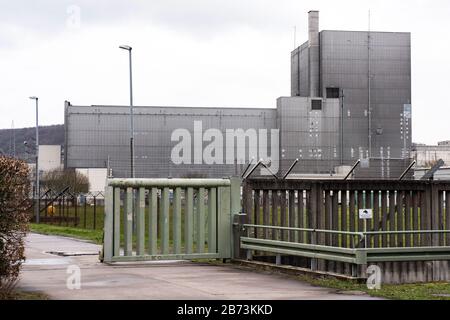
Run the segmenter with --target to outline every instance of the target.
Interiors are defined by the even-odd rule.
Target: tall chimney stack
[[[319,53],[320,49],[319,32],[319,11],[309,11],[308,16],[308,31],[309,37],[308,41],[309,51],[309,81],[310,97],[320,97],[320,91],[319,84],[320,80],[319,67]]]

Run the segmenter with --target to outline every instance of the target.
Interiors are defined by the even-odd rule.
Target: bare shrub
[[[28,167],[24,161],[4,157],[0,157],[0,296],[9,294],[13,289],[18,278],[21,264],[25,258],[24,253],[24,238],[28,230],[29,212],[31,202],[29,198],[30,184],[28,179],[29,171]]]
[[[51,189],[55,191],[62,191],[64,188],[69,187],[69,192],[76,194],[89,192],[90,183],[88,177],[72,169],[60,170],[62,169],[53,169],[55,170],[48,171],[44,173],[42,180],[43,183],[46,188]]]

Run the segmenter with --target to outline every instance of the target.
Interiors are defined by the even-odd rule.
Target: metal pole
[[[132,75],[132,49],[130,46],[129,53],[129,63],[130,85],[130,126],[131,130],[130,135],[130,142],[131,170],[131,174],[132,178],[135,178],[134,154],[134,122],[133,115],[134,117],[133,110],[133,96]]]
[[[278,178],[270,169],[264,162],[261,162],[261,166],[262,164],[266,169],[274,178],[278,180]]]
[[[285,180],[288,176],[295,166],[299,161],[299,159],[297,158],[290,167],[283,177],[283,180]]]
[[[248,164],[246,168],[242,174],[241,177],[244,177],[246,174],[248,170],[251,166],[252,162],[253,164],[254,158],[253,156],[252,158]]]
[[[353,166],[347,175],[344,179],[345,180],[347,180],[359,164],[360,164],[361,160],[359,158],[356,163]]]
[[[399,178],[399,181],[401,181],[411,169],[416,163],[415,159],[402,174]]]
[[[132,76],[132,47],[126,45],[122,45],[118,47],[121,49],[127,50],[129,54],[129,74],[130,80],[129,78],[130,90],[130,170],[131,168],[130,177],[135,178],[134,154],[134,131],[133,110],[133,97]]]
[[[245,180],[256,170],[259,165],[261,165],[262,161],[261,159],[260,161],[258,161],[255,165],[243,178]]]
[[[345,96],[344,93],[344,89],[342,89],[341,98],[342,99],[341,104],[341,119],[340,127],[341,125],[340,132],[340,164],[343,165],[344,163],[344,100]]]
[[[96,209],[96,196],[94,196],[94,212],[93,227],[94,231],[96,228],[96,216],[97,218]]]
[[[39,201],[40,197],[39,170],[39,138],[38,105],[38,97],[31,97],[29,98],[35,100],[36,108],[36,148],[35,153],[36,161],[35,170],[36,178],[35,176],[36,181],[35,186],[35,213],[36,223],[40,223],[40,218]]]

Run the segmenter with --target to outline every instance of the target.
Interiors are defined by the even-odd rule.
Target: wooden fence
[[[367,266],[373,264],[378,265],[382,271],[383,283],[400,283],[450,280],[449,268],[450,234],[450,182],[426,181],[381,181],[299,180],[249,179],[243,182],[243,212],[247,213],[243,221],[245,229],[240,235],[242,239],[255,239],[269,246],[276,247],[290,242],[290,247],[304,250],[304,254],[292,255],[288,249],[275,251],[248,250],[259,246],[246,245],[247,250],[235,249],[236,255],[242,258],[250,258],[263,260],[309,268],[320,271],[358,277],[366,277],[365,271]],[[330,248],[336,248],[342,255],[353,253],[350,249],[359,248],[366,256],[363,264],[354,264],[347,258],[334,259],[326,255]],[[369,220],[359,219],[359,209],[373,209],[373,218]],[[313,245],[324,251],[325,255],[321,256],[316,253],[306,254],[307,245]],[[246,244],[241,239],[241,247]],[[430,260],[433,255],[437,260]]]

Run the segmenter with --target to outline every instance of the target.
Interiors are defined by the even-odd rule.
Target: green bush
[[[24,253],[24,238],[28,229],[29,211],[31,204],[29,197],[30,193],[29,170],[25,162],[15,159],[0,157],[0,298],[8,295],[13,288],[18,278],[21,264],[25,258]]]

